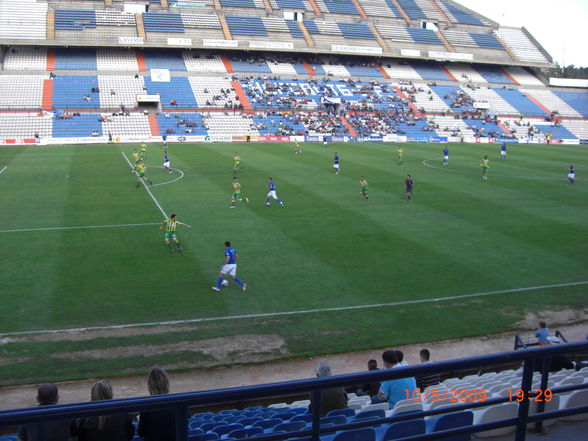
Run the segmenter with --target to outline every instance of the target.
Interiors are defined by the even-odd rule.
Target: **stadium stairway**
[[[436,2],[435,0],[429,0],[432,5],[434,9],[436,9],[438,13],[442,16],[444,20],[447,25],[451,26],[451,22],[447,15],[445,13],[439,6]]]
[[[349,132],[350,135],[354,137],[358,137],[357,133],[353,127],[346,118],[346,117],[342,115],[341,114],[340,119],[343,123]]]
[[[384,52],[388,52],[389,51],[388,47],[383,39],[377,29],[373,24],[368,25],[372,33],[376,38],[377,42]]]
[[[250,102],[239,81],[231,81],[231,86],[233,87],[234,91],[245,111],[250,111],[252,110],[252,106]]]
[[[409,23],[410,23],[410,18],[406,12],[404,10],[398,1],[399,0],[392,0],[392,2],[396,7],[403,17],[406,22]]]
[[[497,124],[507,135],[512,136],[512,134],[510,130],[500,121],[497,121]]]
[[[317,16],[322,16],[322,13],[317,4],[315,1],[316,0],[309,0],[309,4],[310,4],[313,10]]]
[[[135,16],[138,36],[145,39],[147,38],[146,35],[142,14],[136,12]]]
[[[149,125],[152,137],[153,136],[160,136],[160,130],[156,115],[154,114],[149,114],[148,117]]]
[[[233,40],[232,35],[230,31],[229,26],[225,17],[221,15],[220,14],[219,19],[222,28],[225,39],[229,40]]]
[[[314,76],[315,74],[315,72],[311,65],[305,60],[303,61],[303,65],[306,70],[310,76]]]
[[[407,103],[412,110],[416,118],[422,118],[423,116],[419,109],[415,106],[413,102],[409,100],[407,96],[402,92],[398,86],[393,86],[393,88],[398,96],[407,102]]]
[[[443,44],[448,52],[455,52],[455,51],[449,42],[441,32],[437,31],[436,34],[443,43]]]
[[[47,65],[46,70],[50,72],[55,70],[56,62],[56,60],[55,49],[48,49],[47,52]]]
[[[51,111],[53,107],[53,80],[49,79],[43,81],[42,108],[42,110],[47,111]]]
[[[442,65],[440,65],[441,70],[443,70],[448,77],[452,79],[451,80],[455,82],[459,82],[459,80],[448,70],[446,66]]]
[[[230,61],[227,56],[223,54],[222,56],[221,54],[221,60],[226,69],[227,73],[234,73],[234,70],[232,66]]]
[[[385,71],[381,65],[376,63],[375,66],[385,79],[391,79],[391,78],[387,72]]]
[[[516,85],[518,86],[522,85],[512,76],[503,68],[501,70],[504,75],[511,81]]]
[[[551,114],[551,111],[546,107],[539,101],[529,93],[527,92],[525,95],[533,102],[544,111],[549,115]]]
[[[306,42],[309,47],[315,47],[315,44],[311,36],[303,22],[304,21],[297,21],[298,25],[304,37]]]
[[[55,38],[55,11],[51,9],[50,8],[47,12],[46,21],[46,39],[49,40],[54,40]]]
[[[146,66],[146,64],[143,52],[139,51],[136,51],[137,64],[139,69],[139,72],[145,72],[147,71]]]
[[[359,12],[362,19],[367,20],[368,18],[368,17],[364,10],[359,3],[358,0],[352,0],[353,3],[355,7],[358,11]]]

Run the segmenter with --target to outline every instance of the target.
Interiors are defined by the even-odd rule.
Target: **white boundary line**
[[[148,186],[147,185],[144,180],[141,180],[142,184],[157,207],[163,215],[165,219],[168,219],[169,217],[152,193]],[[131,163],[124,153],[125,152],[121,152],[121,154],[124,158],[133,171],[133,167]],[[139,176],[138,175],[138,172],[134,171],[135,175]]]
[[[160,223],[138,223],[134,224],[122,224],[102,225],[80,226],[58,227],[35,228],[23,229],[18,229],[0,230],[0,233],[12,233],[23,232],[46,231],[73,230],[82,229],[114,228],[125,227],[148,226],[160,225]]]
[[[240,319],[248,319],[297,315],[330,312],[369,309],[387,307],[391,307],[427,303],[433,303],[451,300],[458,300],[469,298],[498,295],[502,294],[533,291],[551,288],[585,285],[588,285],[588,281],[580,281],[567,283],[544,285],[538,286],[486,292],[426,299],[401,301],[397,302],[363,305],[358,305],[317,309],[264,313],[202,318],[155,322],[151,322],[128,324],[104,326],[50,330],[44,330],[13,332],[0,333],[0,337],[64,333],[132,328],[137,327],[145,327],[179,325],[218,321],[222,321]]]
[[[0,169],[0,174],[4,172],[7,168],[7,166],[3,166],[1,170]]]
[[[165,182],[151,185],[153,187],[165,185],[176,182],[184,177],[184,173],[180,170],[179,169],[171,168],[171,170],[176,171],[180,173],[180,176],[172,180]],[[151,167],[164,168],[163,166],[162,166],[153,166]]]

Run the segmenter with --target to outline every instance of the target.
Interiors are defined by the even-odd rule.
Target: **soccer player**
[[[232,203],[230,208],[235,208],[237,200],[238,201],[243,203],[243,199],[241,195],[241,186],[237,179],[237,177],[233,177],[232,184],[233,195],[232,196]],[[245,197],[244,200],[246,203],[250,203],[247,197]]]
[[[140,146],[140,154],[141,160],[143,160],[148,159],[147,150],[147,146],[144,141]]]
[[[323,145],[325,149],[328,147],[328,143],[325,139],[323,142]]]
[[[168,170],[169,173],[172,173],[172,170],[170,166],[170,162],[169,157],[167,151],[164,151],[164,160],[163,165],[166,170]]]
[[[303,152],[302,151],[297,140],[295,140],[294,148],[294,152],[295,154],[299,154]]]
[[[405,178],[406,192],[407,202],[411,200],[412,195],[413,191],[414,182],[411,176],[412,175],[407,175],[406,180]]]
[[[568,174],[568,179],[571,184],[574,184],[575,182],[575,166],[572,164],[569,165]]]
[[[240,165],[241,159],[237,152],[235,152],[233,156],[234,166],[233,165],[234,170],[234,174],[237,174],[238,171],[240,171]]]
[[[174,253],[173,245],[170,242],[171,239],[176,244],[179,253],[182,253],[182,249],[180,243],[177,238],[176,234],[176,230],[178,225],[185,226],[191,229],[191,225],[187,224],[177,221],[177,217],[176,214],[172,214],[170,219],[163,221],[160,226],[160,230],[163,230],[165,227],[165,232],[164,241],[169,250],[170,253]]]
[[[151,180],[147,178],[146,173],[147,175],[147,168],[145,164],[140,160],[137,166],[138,180],[136,187],[137,189],[140,185],[141,181],[145,181],[149,183],[150,185],[154,185],[153,184]]]
[[[231,242],[227,241],[224,243],[225,247],[225,252],[224,250],[225,260],[224,264],[222,267],[219,274],[216,286],[211,287],[215,291],[220,291],[221,286],[225,285],[225,275],[229,274],[233,280],[241,286],[244,292],[247,288],[247,284],[239,279],[236,275],[237,266],[236,263],[238,255],[235,249],[231,247]]]
[[[167,138],[167,134],[163,134],[162,136],[163,146],[161,146],[165,149],[167,149],[168,145]]]
[[[360,194],[362,197],[364,202],[367,202],[369,198],[368,195],[368,183],[364,176],[360,176]]]
[[[266,203],[265,205],[269,207],[270,205],[270,198],[274,199],[280,204],[282,208],[285,206],[283,202],[277,197],[276,192],[276,185],[271,177],[269,177],[268,180],[268,184],[267,184],[269,191],[266,196]]]
[[[446,145],[443,151],[443,164],[444,166],[448,166],[449,155],[449,151]]]
[[[402,165],[403,163],[403,158],[404,152],[402,147],[400,146],[398,146],[397,149],[398,160],[397,165]]]
[[[503,142],[502,146],[501,147],[500,158],[501,160],[505,160],[506,159],[507,149],[506,143]]]
[[[488,175],[489,163],[488,155],[485,155],[480,165],[482,168],[482,178],[483,180],[487,180],[488,179]]]
[[[340,158],[336,151],[334,154],[333,161],[333,167],[337,175],[340,171]]]
[[[138,164],[140,161],[141,160],[140,155],[136,148],[134,148],[132,153],[133,163],[134,163],[133,168],[131,171],[131,173],[136,172]]]

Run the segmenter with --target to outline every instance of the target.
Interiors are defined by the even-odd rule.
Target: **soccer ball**
[[[222,287],[227,287],[229,284],[230,283],[226,280],[223,280],[222,283]]]

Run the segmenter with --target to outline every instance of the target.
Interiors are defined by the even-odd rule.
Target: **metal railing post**
[[[312,441],[319,441],[320,435],[320,424],[321,394],[321,390],[314,390],[311,394],[311,399],[313,415],[312,422]]]
[[[188,411],[186,406],[175,407],[175,421],[176,441],[188,441],[188,417],[189,419]]]
[[[523,400],[519,402],[518,417],[519,422],[517,423],[516,430],[515,441],[525,441],[526,437],[526,430],[529,407],[528,393],[532,386],[534,363],[535,359],[532,358],[525,360],[523,370],[521,389],[523,393]]]
[[[545,410],[545,402],[544,398],[545,396],[544,391],[548,388],[548,384],[549,374],[551,363],[551,357],[545,357],[542,362],[542,374],[541,379],[540,388],[543,393],[540,400],[537,403],[537,413],[543,413]],[[543,432],[543,420],[538,420],[535,424],[534,432],[538,433]]]

